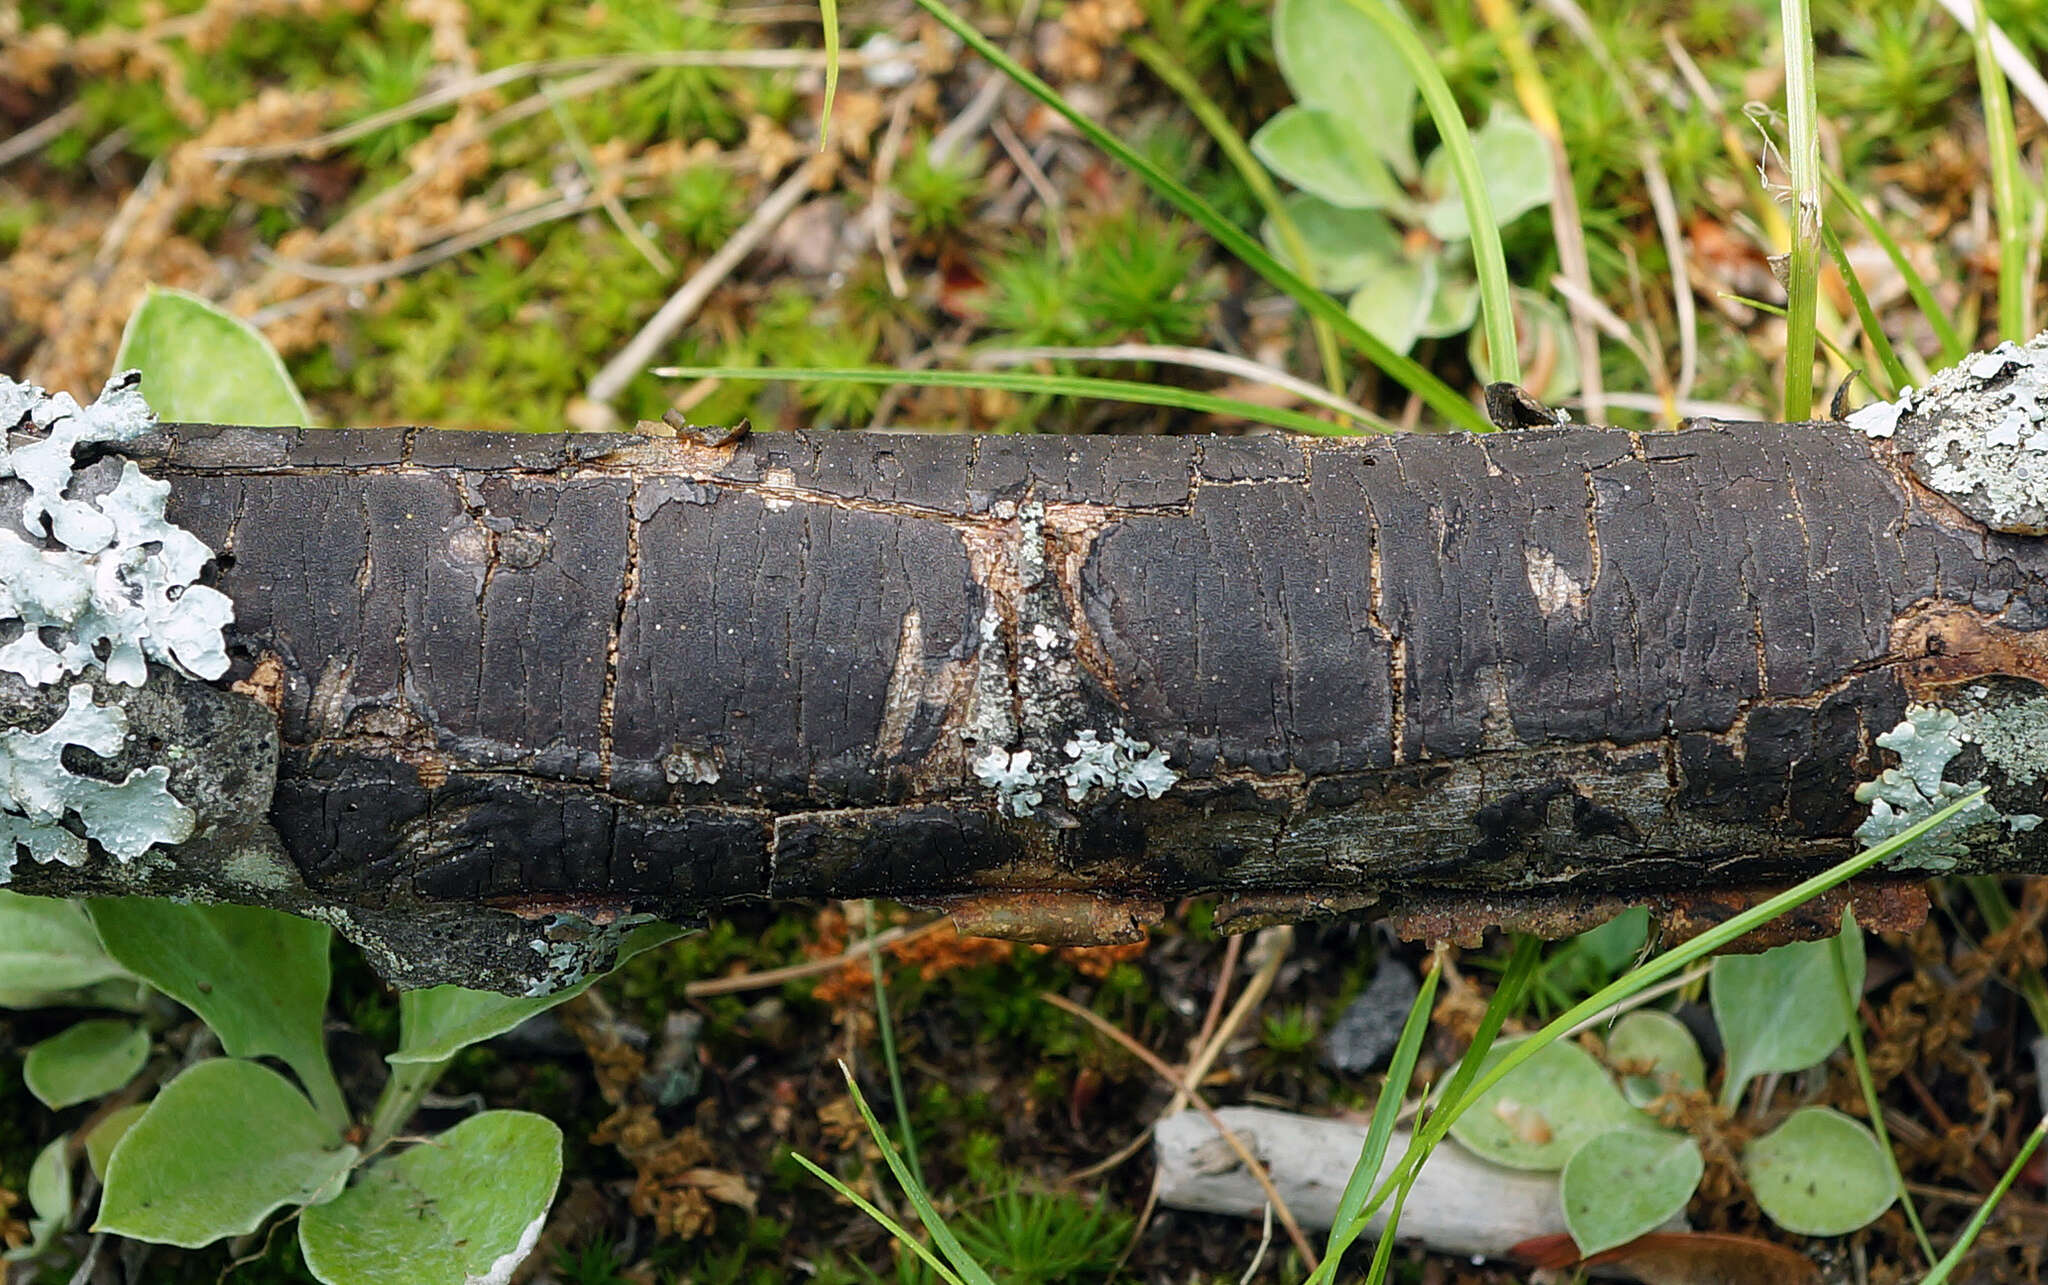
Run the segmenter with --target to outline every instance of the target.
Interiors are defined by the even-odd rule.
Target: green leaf
[[[60,1135],[40,1151],[30,1168],[26,1190],[32,1216],[28,1219],[29,1237],[27,1244],[0,1255],[0,1261],[28,1261],[40,1256],[66,1227],[71,1217],[73,1193],[69,1163],[67,1159],[68,1135]],[[7,1276],[6,1268],[0,1266],[0,1279]]]
[[[1605,1132],[1586,1141],[1566,1162],[1559,1181],[1566,1225],[1582,1254],[1590,1256],[1656,1229],[1684,1210],[1703,1173],[1703,1157],[1696,1142],[1686,1135],[1626,1127]]]
[[[1650,1122],[1622,1096],[1607,1071],[1585,1050],[1575,1043],[1559,1041],[1543,1048],[1480,1097],[1450,1125],[1452,1137],[1483,1158],[1511,1168],[1529,1170],[1558,1170],[1589,1140],[1617,1128],[1652,1129]],[[1487,1068],[1504,1058],[1519,1041],[1502,1041],[1487,1058]]]
[[[126,976],[126,971],[105,952],[83,907],[79,903],[0,891],[0,992],[9,998],[8,1007],[31,1007],[11,1001],[43,994],[67,991]]]
[[[1622,1093],[1634,1105],[1641,1107],[1674,1088],[1698,1089],[1705,1085],[1704,1058],[1690,1031],[1678,1018],[1661,1010],[1641,1009],[1622,1016],[1606,1039],[1609,1064],[1633,1063],[1647,1065],[1647,1071],[1622,1077]]]
[[[1780,1227],[1802,1235],[1829,1236],[1847,1234],[1875,1220],[1895,1199],[1896,1191],[1879,1142],[1865,1125],[1830,1108],[1810,1107],[1797,1111],[1774,1131],[1752,1141],[1742,1155],[1742,1168],[1760,1207]]]
[[[583,993],[599,977],[590,977],[579,983],[544,996],[518,997],[448,985],[402,992],[400,996],[401,1036],[398,1049],[385,1058],[391,1064],[430,1063],[444,1061],[464,1048],[509,1031],[527,1019]],[[682,929],[666,924],[651,924],[631,930],[621,946],[617,965],[682,935]]]
[[[328,988],[331,930],[324,924],[256,907],[182,905],[158,898],[91,899],[87,904],[104,946],[120,963],[203,1018],[232,1057],[277,1057],[291,1067],[337,1130],[348,1117],[326,1056],[323,1025]]]
[[[1546,140],[1525,118],[1497,108],[1488,122],[1473,135],[1472,143],[1496,226],[1504,227],[1517,217],[1549,201],[1553,183]],[[1432,234],[1445,241],[1467,240],[1472,233],[1447,148],[1433,153],[1424,167],[1423,190],[1433,198],[1425,207],[1424,222]]]
[[[138,1102],[117,1109],[103,1117],[86,1136],[85,1143],[86,1154],[93,1173],[103,1184],[113,1151],[132,1126],[148,1110],[150,1103]]]
[[[1379,209],[1404,204],[1406,195],[1373,146],[1373,134],[1358,121],[1332,111],[1292,105],[1276,114],[1249,140],[1252,150],[1269,168],[1295,186],[1344,208]]]
[[[336,1191],[359,1155],[355,1148],[335,1141],[331,1130],[297,1089],[281,1075],[257,1063],[234,1058],[200,1061],[171,1081],[113,1149],[96,1229],[145,1241],[195,1248],[226,1237],[254,1232],[279,1206],[310,1204]]]
[[[116,1019],[93,1019],[77,1023],[59,1034],[30,1047],[23,1059],[23,1078],[30,1091],[49,1108],[60,1109],[110,1093],[127,1084],[140,1071],[148,1055],[150,1040],[147,1030],[137,1024]]]
[[[487,1111],[370,1168],[339,1198],[305,1211],[300,1224],[300,1246],[309,1271],[327,1285],[504,1285],[538,1240],[562,1170],[562,1133],[552,1122],[527,1112]]]
[[[1418,328],[1418,337],[1437,338],[1464,332],[1471,327],[1478,314],[1479,304],[1478,285],[1466,256],[1446,251],[1438,257],[1438,280],[1428,311]]]
[[[1710,987],[1711,1007],[1725,1047],[1725,1080],[1720,1100],[1732,1108],[1750,1079],[1761,1074],[1802,1070],[1826,1059],[1846,1036],[1848,1019],[1830,941],[1790,943],[1755,955],[1723,955],[1713,961]],[[1861,931],[1849,919],[1845,927],[1851,993],[1861,994],[1865,969]]]
[[[1404,178],[1415,175],[1413,140],[1417,86],[1405,62],[1374,25],[1343,0],[1281,0],[1274,15],[1274,46],[1283,75],[1301,105],[1328,111],[1359,126],[1375,142],[1377,152]]]
[[[1402,258],[1387,263],[1385,269],[1352,295],[1348,307],[1351,316],[1395,352],[1406,353],[1412,348],[1433,308],[1438,288],[1438,264],[1434,254],[1418,258]]]
[[[257,330],[207,300],[183,291],[152,287],[126,324],[115,364],[116,370],[141,369],[149,404],[164,421],[267,426],[307,426],[311,414],[275,350]]]
[[[1335,292],[1353,290],[1373,279],[1389,265],[1405,261],[1400,234],[1386,217],[1376,212],[1344,208],[1306,193],[1293,193],[1284,201],[1284,209],[1300,236],[1308,261],[1294,266],[1321,288]],[[1263,229],[1264,239],[1276,255],[1291,260],[1292,256],[1285,253],[1270,219]]]

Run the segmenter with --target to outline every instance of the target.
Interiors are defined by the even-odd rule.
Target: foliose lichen
[[[26,536],[0,529],[0,622],[19,630],[0,650],[0,667],[36,687],[49,687],[96,669],[110,682],[139,688],[153,659],[193,678],[216,679],[228,670],[224,631],[233,615],[227,596],[196,582],[212,552],[196,537],[164,519],[169,484],[148,478],[129,460],[112,488],[95,495],[76,495],[78,448],[131,441],[156,423],[140,392],[140,374],[132,371],[113,378],[91,406],[0,376],[0,476],[25,484],[18,521]],[[64,827],[66,816],[77,816],[84,834],[120,862],[130,861],[156,843],[180,843],[192,833],[194,814],[167,792],[168,767],[135,768],[119,783],[76,774],[61,761],[65,745],[76,745],[106,757],[121,751],[129,730],[122,710],[94,705],[89,683],[70,686],[65,712],[39,733],[16,729],[0,733],[0,883],[6,882],[21,851],[38,861],[80,864],[88,851],[83,837]],[[17,443],[12,434],[22,427],[42,435]]]
[[[1133,797],[1160,798],[1180,777],[1169,765],[1166,753],[1116,727],[1104,734],[1095,729],[1081,729],[1062,746],[1068,762],[1058,765],[1037,765],[1031,750],[992,749],[974,763],[974,770],[983,783],[996,791],[1005,810],[1019,818],[1029,816],[1043,802],[1046,790],[1062,787],[1069,802],[1080,803],[1097,787]]]
[[[1949,764],[1966,746],[1963,718],[1952,711],[1933,705],[1912,705],[1899,725],[1875,739],[1877,744],[1900,755],[1899,767],[1885,769],[1877,779],[1857,787],[1856,799],[1871,806],[1871,814],[1856,831],[1856,839],[1869,846],[1907,830],[1976,789],[1982,782],[1955,783],[1943,778]],[[2034,814],[2006,815],[1981,796],[1916,841],[1894,859],[1894,865],[1938,871],[1948,869],[1969,852],[1971,833],[2001,823],[2010,835],[2032,830],[2044,819]]]
[[[1936,375],[1923,390],[1904,389],[1896,402],[1871,404],[1850,415],[1847,422],[1874,438],[1896,436],[1912,454],[1912,468],[1923,483],[1993,529],[2018,534],[2048,534],[2048,331],[2021,347],[2009,341],[1970,356]]]

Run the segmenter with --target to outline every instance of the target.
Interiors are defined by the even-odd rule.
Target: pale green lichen
[[[140,394],[140,375],[130,372],[112,379],[92,406],[0,376],[0,474],[26,484],[18,521],[28,537],[0,529],[0,621],[15,624],[19,635],[0,648],[0,667],[39,688],[97,668],[112,682],[139,688],[153,659],[192,677],[218,678],[228,669],[223,632],[233,615],[227,596],[196,582],[212,551],[163,515],[169,484],[149,479],[129,460],[112,488],[93,496],[75,495],[74,453],[84,445],[128,442],[153,427],[156,420]],[[120,752],[128,739],[125,713],[93,704],[90,685],[71,686],[65,711],[42,732],[0,731],[0,884],[8,881],[21,852],[40,862],[82,863],[89,838],[119,862],[129,862],[156,843],[179,843],[191,835],[196,817],[167,790],[168,766],[132,769],[120,783],[75,774],[61,761],[65,745],[78,745],[106,758]],[[67,815],[78,817],[85,837],[64,828]],[[14,440],[16,428],[42,432],[40,437]]]
[[[1995,705],[1985,704],[1986,689],[1979,687],[1966,692],[1974,705],[1960,715],[1959,735],[1980,749],[1988,763],[2015,780],[2030,781],[2048,779],[2048,697],[2034,696]]]
[[[1950,710],[1930,705],[1913,705],[1902,722],[1875,740],[1879,746],[1899,754],[1900,766],[1885,769],[1876,780],[1858,786],[1855,798],[1871,806],[1871,815],[1856,831],[1856,839],[1869,846],[1897,835],[1980,787],[1981,781],[1958,783],[1944,780],[1947,765],[1965,749],[1963,719]],[[1938,871],[1951,868],[1969,852],[1972,837],[1981,836],[1984,827],[2003,825],[2009,835],[2034,829],[2043,819],[2034,814],[2005,815],[1981,796],[1926,834],[1894,859],[1894,865]]]
[[[2022,348],[2008,341],[1989,351],[1976,353],[1936,375],[1921,393],[1902,395],[1889,422],[1901,426],[1920,481],[1993,529],[2014,533],[2048,534],[2048,331]],[[1890,436],[1884,412],[1868,406],[1850,420],[1874,436]]]
[[[122,709],[94,705],[91,686],[80,683],[69,689],[66,709],[45,729],[34,732],[18,729],[0,732],[0,806],[0,885],[9,881],[19,851],[25,850],[33,860],[79,866],[88,854],[85,841],[61,825],[67,814],[78,815],[88,835],[119,862],[131,861],[157,842],[178,843],[191,835],[195,815],[167,791],[169,769],[162,765],[133,769],[119,783],[76,774],[64,767],[61,759],[66,746],[78,746],[104,757],[118,753],[127,737],[127,721]]]

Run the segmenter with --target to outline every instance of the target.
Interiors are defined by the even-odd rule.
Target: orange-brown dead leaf
[[[1804,1256],[1784,1246],[1754,1237],[1717,1233],[1681,1233],[1655,1232],[1583,1260],[1569,1234],[1561,1233],[1533,1238],[1512,1248],[1514,1257],[1533,1267],[1561,1269],[1582,1265],[1613,1267],[1648,1285],[1817,1285],[1822,1278],[1818,1267]]]

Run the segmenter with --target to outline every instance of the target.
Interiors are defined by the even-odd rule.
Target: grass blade
[[[1352,436],[1350,429],[1298,412],[1171,386],[1105,378],[1021,372],[924,371],[886,368],[685,367],[657,367],[653,373],[666,378],[727,379],[739,381],[840,383],[980,388],[1114,400],[1229,416],[1319,436]]]
[[[1999,245],[1999,338],[2023,343],[2031,336],[2031,283],[2026,280],[2027,238],[2026,193],[2020,173],[2020,158],[2007,80],[1997,63],[1992,41],[1993,27],[1982,0],[1973,0],[1974,17],[1972,37],[1985,124]]]
[[[1326,1245],[1325,1262],[1336,1265],[1363,1228],[1359,1216],[1377,1178],[1428,1027],[1441,972],[1433,968],[1424,978],[1403,1026],[1388,1068],[1386,1081],[1377,1100],[1360,1156],[1342,1192]]]
[[[1089,141],[1137,174],[1156,194],[1204,228],[1220,244],[1276,288],[1294,298],[1310,316],[1324,318],[1343,339],[1394,380],[1415,394],[1453,426],[1473,432],[1493,432],[1493,426],[1472,404],[1409,357],[1394,351],[1353,319],[1342,305],[1285,265],[1186,186],[1079,111],[1047,83],[1024,68],[939,0],[917,0],[918,5],[1021,87],[1068,121]]]
[[[1759,904],[1666,953],[1648,961],[1572,1007],[1537,1032],[1518,1042],[1456,1099],[1446,1099],[1429,1121],[1433,1127],[1440,1116],[1444,1130],[1465,1110],[1535,1054],[1582,1023],[1793,908],[1891,858],[1983,797],[1986,789],[1973,790],[1901,832]],[[1407,1156],[1382,1189],[1382,1194],[1407,1178],[1412,1160]],[[1311,1284],[1330,1279],[1326,1273],[1310,1278]]]
[[[1848,960],[1847,931],[1856,927],[1853,914],[1845,909],[1843,921],[1844,931],[1831,942],[1831,954],[1846,1008],[1848,1038],[1853,1064],[1869,1118],[1869,1123],[1876,1137],[1899,1200],[1926,1261],[1932,1266],[1937,1258],[1901,1172],[1885,1124],[1861,1031],[1861,1020],[1857,1010],[1860,995],[1854,990]]]
[[[1481,314],[1491,368],[1489,379],[1520,384],[1521,377],[1513,313],[1502,244],[1471,137],[1444,76],[1404,13],[1386,0],[1348,0],[1351,6],[1374,23],[1407,63],[1436,126],[1444,153],[1450,158],[1469,225],[1473,261],[1479,284]]]
[[[1950,1250],[1923,1281],[1920,1285],[1944,1285],[1963,1260],[1995,1209],[2048,1133],[2048,1117],[2044,1117],[2031,1133],[1992,1191],[1979,1206]]]
[[[901,1243],[909,1248],[949,1285],[965,1285],[961,1278],[890,1216],[854,1191],[839,1179],[800,1153],[792,1153],[792,1159],[886,1230]]]
[[[1825,246],[1834,262],[1856,309],[1863,332],[1884,371],[1889,387],[1880,390],[1880,395],[1889,401],[1897,396],[1898,390],[1910,383],[1910,376],[1899,359],[1857,276],[1841,242],[1834,230],[1822,224],[1821,232]]]
[[[1838,174],[1823,168],[1822,175],[1836,199],[1854,213],[1872,238],[1884,251],[1904,282],[1908,292],[1933,331],[1941,347],[1939,365],[1954,365],[1969,349],[1950,319],[1934,298],[1931,288],[1907,257],[1899,243]]]
[[[1813,396],[1821,216],[1817,97],[1814,79],[1814,50],[1808,0],[1780,0],[1785,65],[1788,126],[1787,161],[1795,207],[1788,285],[1786,363],[1782,417],[1786,422],[1802,422],[1811,419]]]
[[[903,1152],[912,1175],[920,1186],[925,1182],[900,1067],[887,993],[883,958],[876,941],[874,902],[865,901],[868,949],[875,1000],[879,1037],[903,1145]]]
[[[840,1067],[847,1083],[852,1099],[896,1180],[911,1202],[921,1222],[941,1252],[964,1279],[964,1285],[994,1285],[993,1279],[967,1252],[935,1209],[924,1187],[909,1170],[875,1117],[851,1072],[842,1060]]]
[[[1157,40],[1141,36],[1129,45],[1133,53],[1163,82],[1176,93],[1208,132],[1258,201],[1298,271],[1307,272],[1309,255],[1298,229],[1264,166],[1252,154],[1248,145],[1217,104],[1202,89],[1198,82]],[[1343,369],[1334,331],[1326,318],[1311,316],[1311,327],[1326,385],[1333,394],[1343,395]]]
[[[824,151],[829,139],[829,131],[840,71],[840,30],[837,12],[837,0],[819,0],[825,62],[825,82],[820,117],[820,151]]]

